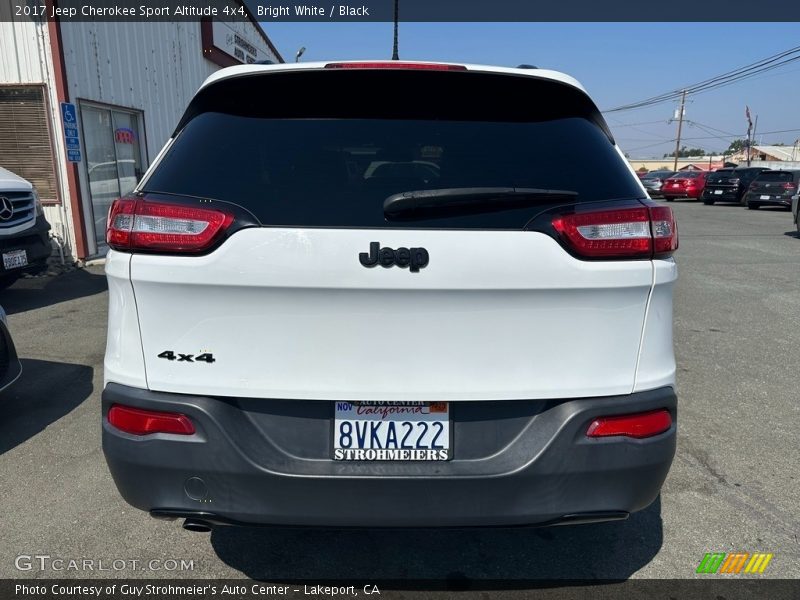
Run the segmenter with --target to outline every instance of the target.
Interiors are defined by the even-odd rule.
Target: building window
[[[84,102],[80,102],[86,168],[92,209],[93,231],[98,247],[102,247],[105,241],[106,218],[110,207],[114,200],[131,192],[143,175],[144,165],[143,113],[136,111]]]
[[[44,86],[0,86],[0,165],[32,183],[43,201],[57,202],[58,196],[54,165],[52,141],[50,134]]]

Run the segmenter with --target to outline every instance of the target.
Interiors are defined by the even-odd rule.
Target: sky
[[[400,59],[459,62],[511,66],[526,63],[567,73],[581,81],[601,110],[644,99],[692,84],[800,45],[800,32],[796,23],[401,23],[399,39]],[[785,143],[792,146],[800,136],[800,60],[729,86],[688,97],[683,138],[687,147],[698,147],[710,152],[722,152],[735,137],[744,137],[747,127],[744,106],[749,105],[753,117],[758,116],[755,141],[761,144]],[[392,43],[392,23],[311,23],[262,22],[263,29],[287,61],[293,61],[298,47],[306,46],[302,61],[390,58]],[[622,150],[635,158],[659,157],[674,150],[677,125],[669,122],[678,106],[671,102],[652,107],[610,114],[606,117]]]

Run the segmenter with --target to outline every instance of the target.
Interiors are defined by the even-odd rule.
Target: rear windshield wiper
[[[408,191],[392,195],[386,198],[383,205],[385,217],[390,220],[406,220],[475,214],[524,208],[534,206],[544,200],[574,200],[579,196],[576,191],[532,188],[500,187],[471,187],[469,188],[454,188]]]

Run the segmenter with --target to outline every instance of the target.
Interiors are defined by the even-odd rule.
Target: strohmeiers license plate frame
[[[333,405],[331,424],[331,458],[338,462],[445,462],[453,458],[453,434],[452,403],[431,401],[419,402],[335,401]],[[435,440],[440,445],[445,440],[447,445],[442,448],[435,448],[430,444],[422,448],[417,447],[419,441],[433,442],[432,435],[425,433],[408,441],[413,441],[414,445],[400,444],[405,440],[394,438],[401,447],[393,448],[377,448],[367,447],[357,447],[359,434],[372,440],[370,422],[387,423],[395,423],[395,429],[402,435],[407,431],[402,425],[413,421],[412,431],[419,432],[416,423],[440,423],[446,425],[446,431],[442,431],[439,438]],[[342,448],[338,434],[340,428],[339,423],[350,422],[357,446]],[[418,408],[427,409],[428,413],[400,413],[388,412],[384,414],[384,410]],[[360,407],[377,411],[361,415],[351,414]],[[356,421],[366,424],[362,430],[357,430]],[[385,433],[381,431],[384,441],[388,436],[388,425]]]

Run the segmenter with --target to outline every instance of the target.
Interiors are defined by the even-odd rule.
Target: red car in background
[[[677,198],[685,198],[700,199],[706,183],[708,172],[704,171],[687,171],[685,172],[679,172],[664,181],[661,188],[661,193],[667,201],[672,201]]]

